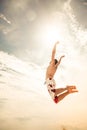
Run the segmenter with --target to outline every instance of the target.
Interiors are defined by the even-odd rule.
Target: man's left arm
[[[62,58],[66,57],[65,56],[64,54],[63,56],[61,56],[57,64],[57,67],[61,62]]]

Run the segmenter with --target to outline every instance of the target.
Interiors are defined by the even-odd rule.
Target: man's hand
[[[65,55],[64,55],[60,57],[61,59],[65,57]]]
[[[59,44],[59,42],[58,40],[55,44],[55,45]]]

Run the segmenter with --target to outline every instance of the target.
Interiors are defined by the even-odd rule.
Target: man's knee
[[[55,96],[54,101],[57,105],[58,101],[59,103],[58,96]]]

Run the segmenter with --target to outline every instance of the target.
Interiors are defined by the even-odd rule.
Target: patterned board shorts
[[[46,81],[47,88],[50,95],[55,103],[58,103],[58,96],[55,96],[55,88],[56,84],[54,79],[52,79],[48,78]]]

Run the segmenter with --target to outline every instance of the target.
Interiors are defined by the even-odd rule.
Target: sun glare
[[[60,39],[60,37],[58,29],[54,26],[48,26],[47,28],[46,26],[45,35],[46,41],[49,42],[53,43]]]
[[[51,43],[50,44],[57,42],[55,41],[60,41],[61,39],[60,31],[61,29],[55,25],[47,24],[46,25],[44,24],[41,29],[42,30],[38,30],[40,31],[39,35],[40,33],[40,37],[43,42],[47,44],[47,43]]]

